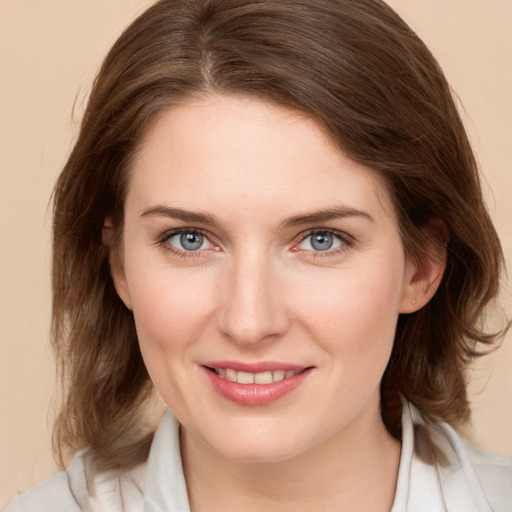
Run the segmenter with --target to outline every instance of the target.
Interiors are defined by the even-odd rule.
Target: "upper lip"
[[[309,367],[308,365],[301,365],[297,364],[273,361],[251,362],[227,361],[211,361],[203,363],[203,366],[218,369],[231,369],[251,373],[259,373],[268,371],[287,370],[301,371]]]

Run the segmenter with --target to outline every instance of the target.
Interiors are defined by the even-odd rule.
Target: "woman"
[[[95,82],[78,140],[55,188],[53,340],[68,392],[54,433],[60,456],[75,455],[67,470],[17,498],[6,510],[328,510],[505,510],[510,501],[511,461],[478,453],[463,444],[452,428],[469,419],[463,370],[476,355],[476,342],[491,343],[496,338],[479,330],[481,311],[497,293],[503,253],[483,203],[474,157],[444,77],[426,47],[386,5],[378,1],[167,0],[156,3],[127,29],[110,51]],[[144,427],[144,414],[154,386],[169,408],[154,438]]]

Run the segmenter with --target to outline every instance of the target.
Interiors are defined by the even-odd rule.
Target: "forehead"
[[[343,204],[355,208],[371,208],[375,213],[380,210],[392,216],[393,210],[390,199],[382,179],[376,172],[351,160],[329,138],[318,122],[299,112],[246,97],[212,95],[182,103],[160,114],[146,132],[134,162],[129,185],[128,201],[135,207],[141,209],[152,203],[170,203],[174,206],[203,209],[236,207],[246,210],[272,212],[276,207],[293,209],[310,210]]]

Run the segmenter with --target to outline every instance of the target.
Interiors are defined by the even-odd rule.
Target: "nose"
[[[289,320],[285,305],[285,292],[282,288],[278,274],[278,270],[266,254],[240,255],[234,259],[229,269],[223,277],[220,311],[218,317],[219,330],[226,336],[239,345],[254,346],[263,342],[277,339],[288,330]]]

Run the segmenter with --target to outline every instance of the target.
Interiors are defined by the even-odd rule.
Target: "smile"
[[[225,399],[240,405],[259,406],[266,405],[281,399],[301,386],[312,372],[315,367],[300,367],[293,365],[271,363],[251,365],[225,362],[227,363],[213,363],[202,366],[203,371],[214,390]]]
[[[211,371],[215,372],[217,375],[229,381],[245,385],[250,384],[269,384],[293,377],[301,372],[301,370],[283,370],[265,371],[257,373],[253,373],[244,371],[239,371],[229,368],[212,368]]]

